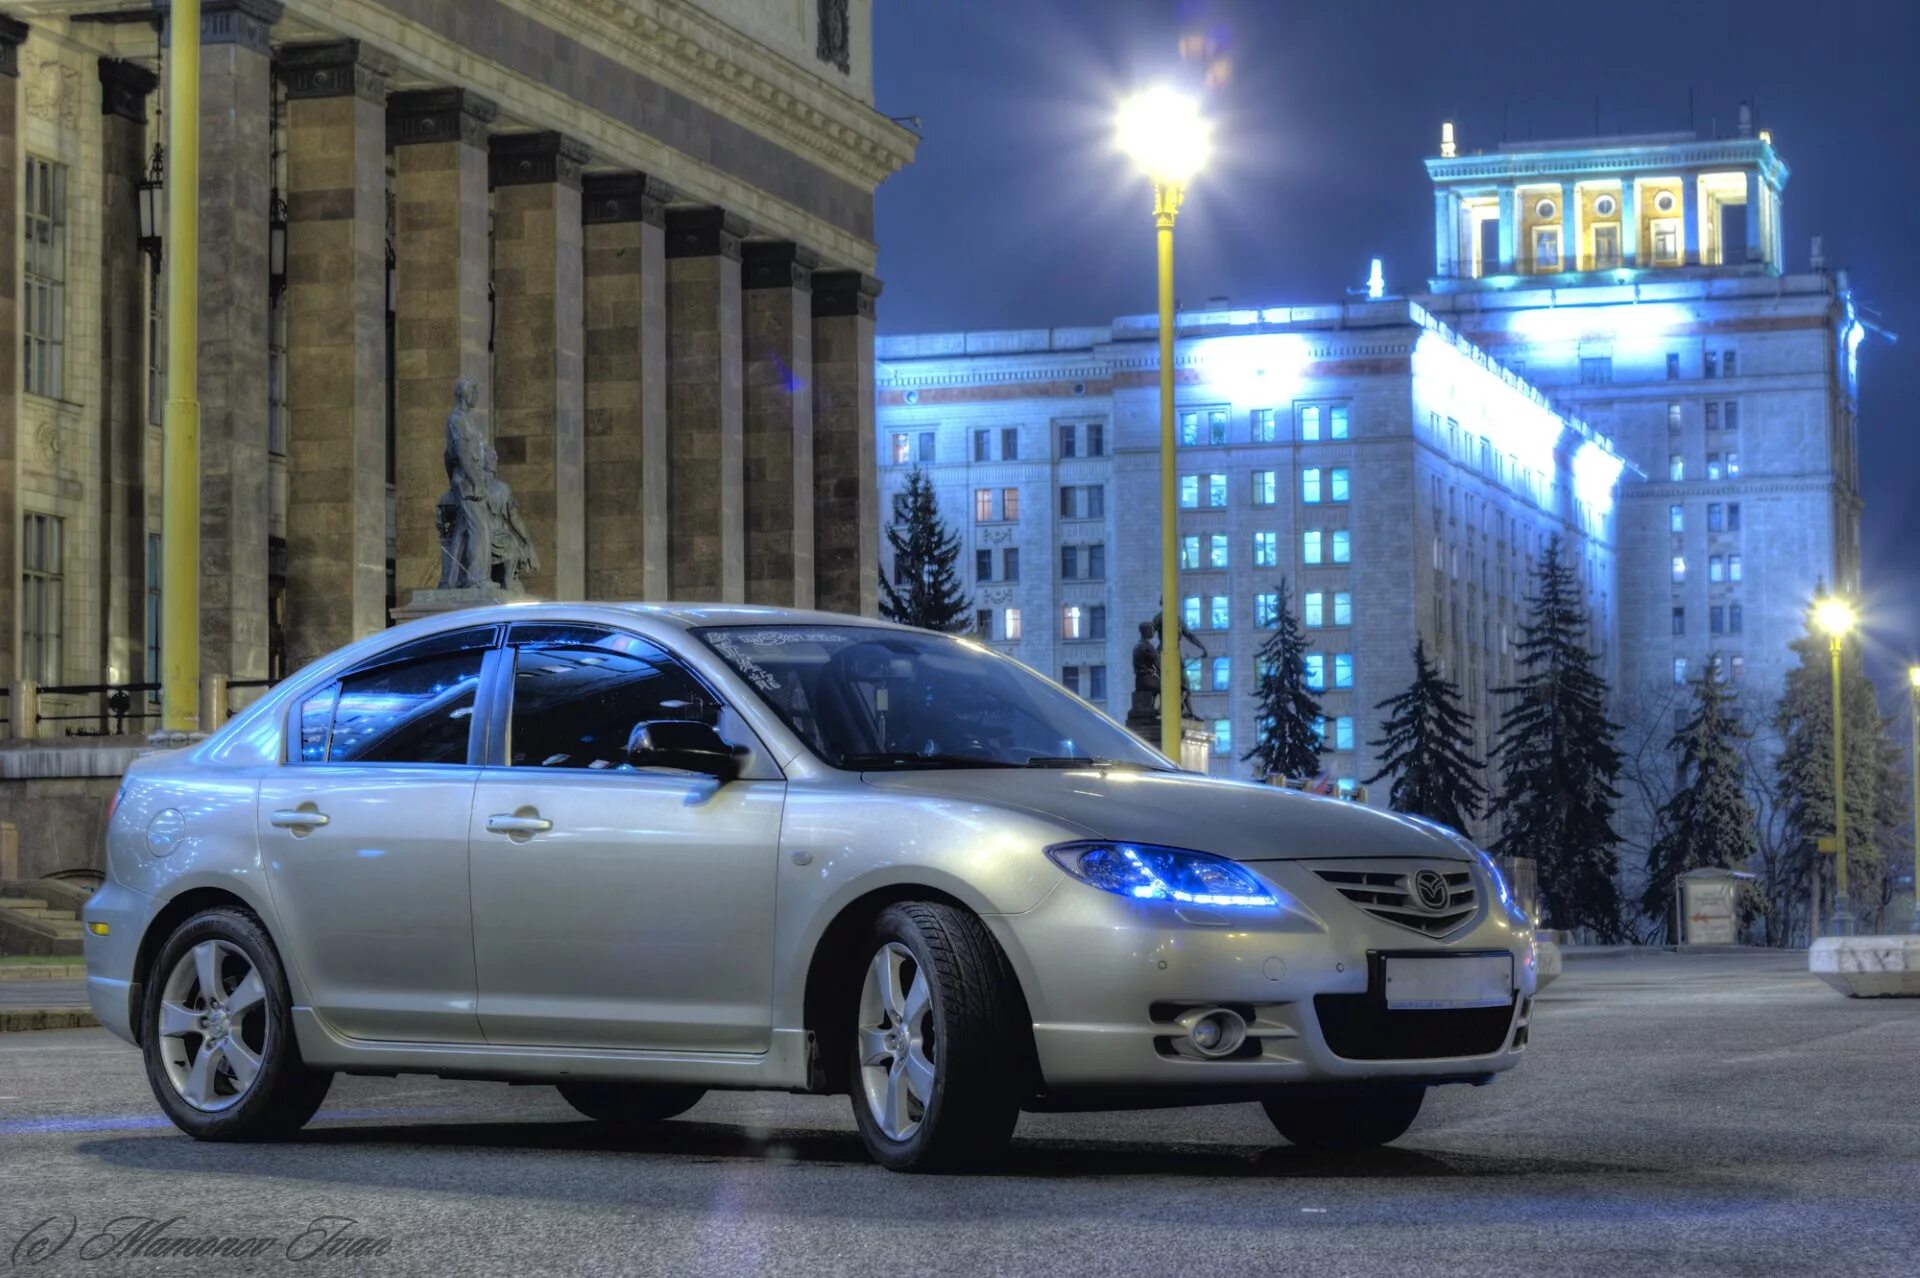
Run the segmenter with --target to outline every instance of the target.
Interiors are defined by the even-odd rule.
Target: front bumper
[[[1481,901],[1475,919],[1442,941],[1380,920],[1355,907],[1299,863],[1267,862],[1247,865],[1281,893],[1281,908],[1274,912],[1185,910],[1165,903],[1132,901],[1076,882],[1064,883],[1031,912],[989,920],[1015,968],[1032,1013],[1039,1064],[1047,1092],[1110,1089],[1202,1091],[1350,1080],[1478,1080],[1516,1065],[1524,1053],[1535,983],[1531,934],[1497,902],[1476,865]],[[1463,1012],[1389,1012],[1378,998],[1378,965],[1369,954],[1446,953],[1501,951],[1514,956],[1515,990],[1509,1007]],[[1248,1047],[1224,1060],[1195,1059],[1172,1050],[1179,1014],[1211,1005],[1232,1007],[1248,1020]]]
[[[108,879],[82,909],[81,918],[86,927],[83,936],[89,1006],[102,1026],[127,1042],[137,1042],[133,1021],[137,1011],[131,1004],[133,974],[141,940],[158,905],[154,898]],[[91,925],[100,923],[108,925],[107,936],[96,935]]]

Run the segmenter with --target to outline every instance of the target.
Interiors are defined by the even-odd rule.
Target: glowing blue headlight
[[[1134,899],[1220,907],[1273,908],[1277,903],[1275,895],[1247,870],[1230,860],[1208,854],[1152,845],[1109,842],[1075,842],[1048,846],[1045,853],[1069,875],[1103,890]]]

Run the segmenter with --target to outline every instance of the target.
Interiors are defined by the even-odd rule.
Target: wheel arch
[[[831,1094],[845,1093],[852,1087],[844,1052],[835,1049],[837,1035],[854,1013],[853,983],[846,979],[860,956],[861,945],[874,920],[890,905],[906,901],[934,902],[981,918],[978,908],[951,892],[924,882],[892,882],[870,889],[842,905],[818,937],[809,955],[803,995],[803,1024],[813,1044],[811,1090]],[[1019,974],[997,935],[994,943],[1014,999],[1023,1059],[1015,1064],[1037,1083],[1039,1076],[1031,1015]]]
[[[166,901],[151,916],[137,948],[128,988],[129,1026],[136,1044],[141,1043],[143,1031],[142,1009],[145,1001],[145,990],[151,970],[168,938],[188,919],[208,909],[237,906],[257,922],[279,955],[280,946],[266,915],[253,902],[223,886],[200,885],[187,888]],[[284,971],[285,961],[282,953],[281,962]]]

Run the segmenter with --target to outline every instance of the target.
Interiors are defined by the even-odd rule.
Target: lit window
[[[1272,443],[1276,441],[1274,413],[1272,409],[1255,409],[1250,412],[1250,434],[1253,443]]]
[[[1319,467],[1302,469],[1301,476],[1302,502],[1312,504],[1319,503],[1322,499],[1322,472]]]
[[[1253,562],[1256,567],[1277,567],[1277,532],[1269,531],[1256,531],[1253,535]]]
[[[64,301],[66,254],[67,167],[30,155],[25,162],[23,224],[25,242],[22,263],[21,320],[23,389],[29,394],[59,398],[63,388]]]
[[[1228,535],[1223,533],[1210,534],[1208,566],[1213,569],[1226,569],[1229,565]]]
[[[1231,719],[1225,718],[1213,720],[1213,755],[1223,757],[1231,756],[1233,752]]]
[[[1673,681],[1677,686],[1686,683],[1687,667],[1687,659],[1683,657],[1675,657],[1672,664],[1673,674]]]
[[[1303,617],[1304,625],[1309,628],[1320,628],[1324,623],[1324,595],[1320,592],[1307,592],[1303,597]]]
[[[1307,565],[1322,563],[1323,533],[1318,529],[1309,529],[1302,533],[1302,552],[1303,560]]]
[[[892,437],[892,459],[894,464],[906,464],[911,458],[909,436],[905,433],[895,433]]]
[[[1683,506],[1679,504],[1671,504],[1669,510],[1670,531],[1676,533],[1683,532],[1685,527],[1684,510]]]
[[[1725,457],[1726,473],[1727,478],[1737,478],[1740,472],[1740,461],[1738,452],[1728,452]]]
[[[1256,626],[1263,629],[1272,629],[1278,625],[1278,594],[1273,592],[1262,592],[1255,595],[1254,617]]]
[[[1715,452],[1707,453],[1706,473],[1707,479],[1715,481],[1722,479],[1724,475],[1722,454]]]
[[[976,522],[993,522],[993,500],[992,489],[977,489],[975,493],[975,516]]]
[[[1724,557],[1719,555],[1709,556],[1709,574],[1708,579],[1711,584],[1725,581],[1725,566]]]
[[[1198,630],[1201,626],[1201,599],[1197,596],[1189,596],[1182,599],[1182,616],[1184,624],[1191,630]]]
[[[1062,611],[1062,638],[1068,640],[1076,640],[1084,638],[1084,610],[1078,605],[1066,605]]]
[[[1227,476],[1223,474],[1210,474],[1207,478],[1207,504],[1209,508],[1223,508],[1227,506]]]
[[[1277,480],[1275,471],[1267,470],[1254,472],[1252,477],[1253,497],[1253,504],[1257,506],[1271,506],[1277,501]]]
[[[1720,503],[1709,503],[1707,508],[1708,514],[1708,532],[1726,532],[1724,506]]]
[[[1004,488],[1002,492],[1002,518],[1007,521],[1016,521],[1019,517],[1019,491],[1015,488]]]
[[[1181,538],[1179,552],[1179,568],[1183,571],[1191,571],[1198,570],[1200,565],[1200,539],[1198,535],[1186,535]]]
[[[1334,747],[1336,751],[1352,751],[1354,747],[1354,719],[1349,716],[1340,716],[1335,718],[1335,738]]]
[[[1333,596],[1333,611],[1332,624],[1337,627],[1351,626],[1352,595],[1348,592],[1336,592]]]
[[[1678,431],[1682,427],[1681,406],[1678,402],[1669,402],[1667,406],[1667,423],[1670,431]]]
[[[1217,630],[1227,629],[1230,625],[1230,607],[1228,597],[1221,595],[1211,596],[1210,611],[1210,628]]]
[[[1212,674],[1211,689],[1217,692],[1231,691],[1230,658],[1223,656],[1212,659]]]
[[[1300,408],[1299,421],[1299,437],[1304,442],[1318,441],[1321,437],[1321,408],[1317,405],[1307,405]]]
[[[1020,608],[1010,607],[1004,610],[1003,619],[1003,637],[1009,641],[1018,641],[1021,637],[1022,629]]]
[[[1184,475],[1179,477],[1179,506],[1183,509],[1195,509],[1199,508],[1200,479],[1195,475]]]
[[[1330,471],[1330,501],[1338,503],[1348,502],[1350,496],[1349,479],[1349,471],[1345,468],[1335,468]]]
[[[1310,730],[1323,747],[1326,739],[1326,720],[1324,716],[1315,716],[1310,723]]]
[[[1306,686],[1311,690],[1324,690],[1326,685],[1325,656],[1319,653],[1309,653],[1304,656],[1303,662]]]
[[[1345,404],[1331,407],[1329,415],[1329,435],[1331,439],[1340,440],[1349,438],[1349,409]]]
[[[1180,413],[1178,439],[1179,445],[1183,447],[1197,446],[1199,442],[1200,418],[1198,412],[1189,412]]]
[[[1669,469],[1670,480],[1676,482],[1684,480],[1685,472],[1684,455],[1677,453],[1670,454]]]
[[[1728,581],[1742,581],[1742,570],[1741,555],[1732,553],[1728,557]]]
[[[1351,688],[1353,683],[1353,659],[1351,654],[1335,654],[1334,661],[1334,687],[1339,688]]]
[[[1345,564],[1350,562],[1350,533],[1346,528],[1332,531],[1331,541],[1332,545],[1332,562],[1339,564]]]
[[[1200,683],[1202,675],[1202,660],[1196,656],[1192,658],[1182,658],[1182,673],[1183,685],[1188,692],[1200,692]]]
[[[1676,583],[1684,582],[1686,574],[1686,558],[1682,555],[1674,555],[1671,562],[1671,580]]]

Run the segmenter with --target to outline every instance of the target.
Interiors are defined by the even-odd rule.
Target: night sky
[[[1112,148],[1111,107],[1133,86],[1212,71],[1217,157],[1194,186],[1180,221],[1179,296],[1186,308],[1223,296],[1244,306],[1330,301],[1363,281],[1370,256],[1384,257],[1389,292],[1419,292],[1432,265],[1432,197],[1421,159],[1437,151],[1440,120],[1455,120],[1462,152],[1511,140],[1688,129],[1709,136],[1734,132],[1739,102],[1748,99],[1792,171],[1783,200],[1789,270],[1805,270],[1813,234],[1823,235],[1828,268],[1847,268],[1864,315],[1903,337],[1899,346],[1871,339],[1861,354],[1868,648],[1884,687],[1920,650],[1920,373],[1920,3],[1909,0],[1682,0],[1663,6],[1567,8],[1504,0],[1211,0],[877,0],[875,22],[877,104],[888,115],[922,117],[924,137],[916,162],[878,191],[882,332],[1080,325],[1153,309],[1150,191]],[[1208,49],[1196,65],[1179,55],[1181,34],[1204,34]]]

